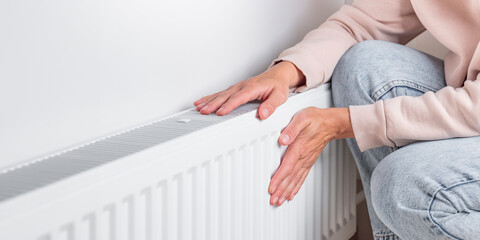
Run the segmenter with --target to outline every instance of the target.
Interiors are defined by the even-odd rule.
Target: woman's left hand
[[[279,167],[271,179],[269,190],[271,195],[270,204],[279,206],[283,204],[285,200],[292,200],[299,190],[306,178],[311,168],[326,145],[331,141],[335,139],[348,138],[353,138],[354,136],[350,120],[349,108],[331,108],[323,109],[311,107],[303,110],[297,113],[286,128],[282,132],[279,138],[279,143],[288,147]]]

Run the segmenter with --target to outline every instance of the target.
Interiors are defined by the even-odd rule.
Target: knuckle
[[[245,94],[241,92],[237,92],[233,94],[230,97],[231,100],[234,101],[240,101],[244,99],[245,95]]]
[[[219,93],[217,93],[207,96],[203,97],[202,100],[205,101],[210,101],[214,99]]]
[[[315,110],[316,108],[312,106],[311,106],[304,109],[308,112]]]
[[[309,107],[304,110],[305,112],[306,117],[308,118],[313,117],[314,112],[315,114],[316,108],[314,107]]]
[[[245,85],[245,90],[252,91],[253,91],[259,88],[260,86],[260,84],[256,82],[250,82],[246,87]]]
[[[310,120],[312,116],[312,111],[309,109],[303,109],[295,115],[296,120],[299,122],[306,122]]]
[[[238,89],[240,90],[245,88],[249,86],[254,79],[253,78],[249,78],[249,79],[244,80],[239,83],[238,85]]]
[[[295,115],[295,118],[300,121],[304,121],[307,117],[307,112],[304,110],[306,109],[302,110]]]
[[[218,93],[217,97],[216,95],[216,100],[220,100],[226,98],[227,94],[224,90],[223,92]]]
[[[290,165],[286,165],[284,169],[284,174],[283,178],[285,179],[287,177],[292,174],[294,169],[293,164],[288,164]]]
[[[307,172],[309,171],[311,166],[306,165],[302,165],[301,168],[302,171],[301,172]],[[300,181],[304,174],[302,173],[301,174],[299,173],[298,177],[300,178],[298,180]]]
[[[236,90],[232,88],[233,89],[227,89],[221,92],[220,95],[221,96],[225,98],[225,97],[229,97],[238,91],[236,91]]]
[[[224,101],[224,99],[220,97],[218,97],[216,98],[209,103],[209,106],[212,107],[216,106],[223,103]]]
[[[233,91],[237,90],[239,85],[241,84],[240,83],[232,85],[225,90],[226,91]]]
[[[216,103],[218,101],[218,97],[216,96],[215,96],[210,99],[208,101],[206,105],[212,106],[211,105]]]
[[[289,96],[289,92],[287,88],[287,91],[279,90],[276,91],[278,95],[281,99],[286,100]]]
[[[308,170],[307,169],[306,167],[302,166],[301,169],[303,171],[299,171],[296,177],[296,183],[299,183],[301,180],[304,174],[304,171]]]
[[[287,186],[285,185],[287,184],[281,184],[278,189],[278,194],[281,195],[285,192]],[[285,179],[284,182],[288,180],[289,179]]]
[[[252,83],[257,81],[256,78],[257,77],[252,77],[247,79],[243,81],[242,82],[242,86],[244,86],[244,87],[249,85],[252,84]]]

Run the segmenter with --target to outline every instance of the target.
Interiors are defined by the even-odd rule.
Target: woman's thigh
[[[472,137],[468,138],[458,138],[414,143],[400,148],[383,159],[374,170],[371,180],[372,202],[375,210],[380,219],[402,239],[478,239],[480,232],[480,137]]]
[[[408,95],[409,96],[419,96],[428,91],[435,92],[446,86],[444,75],[444,66],[442,60],[417,50],[398,44],[376,40],[369,40],[355,45],[346,52],[339,61],[332,75],[332,93],[335,107],[346,107],[350,105],[361,105],[374,103],[379,100]]]

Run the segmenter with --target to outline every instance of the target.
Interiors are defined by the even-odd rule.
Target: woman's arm
[[[421,96],[417,97],[404,96],[386,100],[382,100],[370,105],[356,106],[350,106],[350,113],[357,142],[361,151],[376,147],[385,145],[392,146],[401,146],[421,140],[430,140],[445,139],[457,137],[468,137],[480,135],[480,64],[479,62],[477,80],[467,80],[461,88],[455,88],[448,86],[435,93],[428,92]]]
[[[303,40],[295,46],[282,52],[267,71],[257,76],[234,85],[224,91],[207,96],[197,100],[194,104],[202,114],[209,114],[215,112],[219,115],[224,115],[229,113],[234,109],[242,104],[255,99],[264,101],[257,111],[260,118],[265,119],[273,113],[278,106],[285,102],[288,95],[288,88],[297,87],[297,91],[302,91],[319,85],[325,82],[330,78],[334,68],[341,56],[354,44],[364,40],[375,39],[401,43],[405,43],[425,30],[416,16],[408,0],[357,0],[351,5],[345,5],[318,28],[307,34]]]
[[[318,28],[308,33],[302,41],[293,47],[286,50],[281,53],[278,59],[274,60],[272,66],[279,61],[291,61],[306,76],[306,84],[298,88],[297,91],[303,91],[319,85],[329,80],[337,63],[341,57],[349,48],[355,44],[365,40],[383,40],[402,44],[406,43],[425,30],[414,12],[409,0],[357,0],[351,5],[345,5],[337,12],[330,17]]]

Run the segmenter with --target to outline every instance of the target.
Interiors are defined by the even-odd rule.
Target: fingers
[[[226,90],[215,94],[204,97],[194,102],[197,110],[202,114],[210,114],[216,111],[219,116],[228,114],[241,105],[256,99],[265,101],[260,106],[258,110],[258,115],[261,119],[265,119],[272,115],[272,114],[278,106],[284,103],[288,98],[288,88],[280,84],[282,86],[277,86],[270,78],[269,81],[265,80],[261,82],[257,80],[253,81],[253,80],[244,81],[232,86]]]
[[[218,115],[222,116],[228,114],[236,108],[244,104],[257,98],[259,94],[258,95],[258,90],[257,90],[253,88],[245,88],[230,96],[228,100],[218,109],[217,114]]]
[[[231,87],[224,91],[208,96],[202,98],[194,102],[197,110],[202,114],[208,115],[216,111],[218,115],[225,115],[229,113],[239,106],[253,100],[257,99],[259,95],[259,88],[247,87],[242,88],[236,87]]]
[[[287,199],[291,194],[295,186],[296,186],[303,176],[307,169],[303,168],[299,168],[293,173],[283,180],[283,181],[277,189],[271,196],[271,203],[275,204],[279,206],[281,206]],[[273,201],[276,199],[278,201]]]
[[[215,111],[226,101],[227,101],[230,96],[237,91],[235,87],[232,87],[220,92],[204,97],[194,102],[195,107],[196,105],[196,110],[200,112],[202,114],[210,114]]]
[[[281,206],[286,199],[293,199],[293,197],[298,191],[304,181],[306,176],[305,172],[308,172],[315,162],[318,155],[314,151],[304,152],[300,146],[304,146],[306,144],[302,141],[297,140],[289,146],[280,166],[273,176],[270,183],[269,192],[271,195],[270,200],[271,204]]]
[[[287,187],[282,194],[280,198],[280,199],[291,200],[292,200],[291,196],[294,189],[298,184],[302,178],[305,172],[307,172],[307,169],[303,168],[295,175],[295,177],[293,180],[293,181],[288,182],[288,186]],[[281,202],[280,205],[284,203],[282,202]]]
[[[307,117],[305,117],[305,112],[304,114],[302,110],[294,116],[291,121],[288,125],[282,132],[278,140],[280,144],[286,146],[293,142],[297,137],[301,131],[309,125],[309,121]]]
[[[197,100],[193,103],[196,106],[198,106],[203,103],[210,99],[211,97],[216,95],[218,93],[214,93],[216,94],[209,95],[201,98]]]
[[[278,203],[282,202],[282,203],[286,200],[284,199],[280,199],[280,197],[284,194],[278,194],[281,192],[285,189],[288,185],[286,185],[289,181],[291,177],[289,174],[281,184],[274,193],[271,194],[270,199],[270,204],[273,205],[281,205]]]
[[[275,110],[275,109],[286,101],[288,97],[288,93],[285,93],[279,90],[274,89],[270,95],[260,106],[258,110],[258,115],[259,115],[261,119],[267,119]]]
[[[200,113],[206,115],[210,114],[218,109],[221,105],[227,101],[230,95],[229,93],[221,93],[217,95],[208,102],[206,102],[204,106],[200,109]]]
[[[294,196],[298,193],[306,178],[307,177],[310,170],[306,170],[301,178],[297,183],[290,194],[289,195],[288,200],[289,198],[289,201],[293,200]]]
[[[200,99],[195,101],[194,104],[196,106],[197,110],[200,110],[203,106],[207,105],[205,104],[209,102],[219,93],[217,93],[207,96],[203,97]]]
[[[297,148],[298,144],[293,144],[287,148],[286,153],[279,167],[271,179],[269,189],[269,193],[271,194],[275,193],[280,184],[284,181],[284,179],[291,175],[294,171],[297,164],[297,161],[300,156],[301,152],[299,147],[298,146]]]

